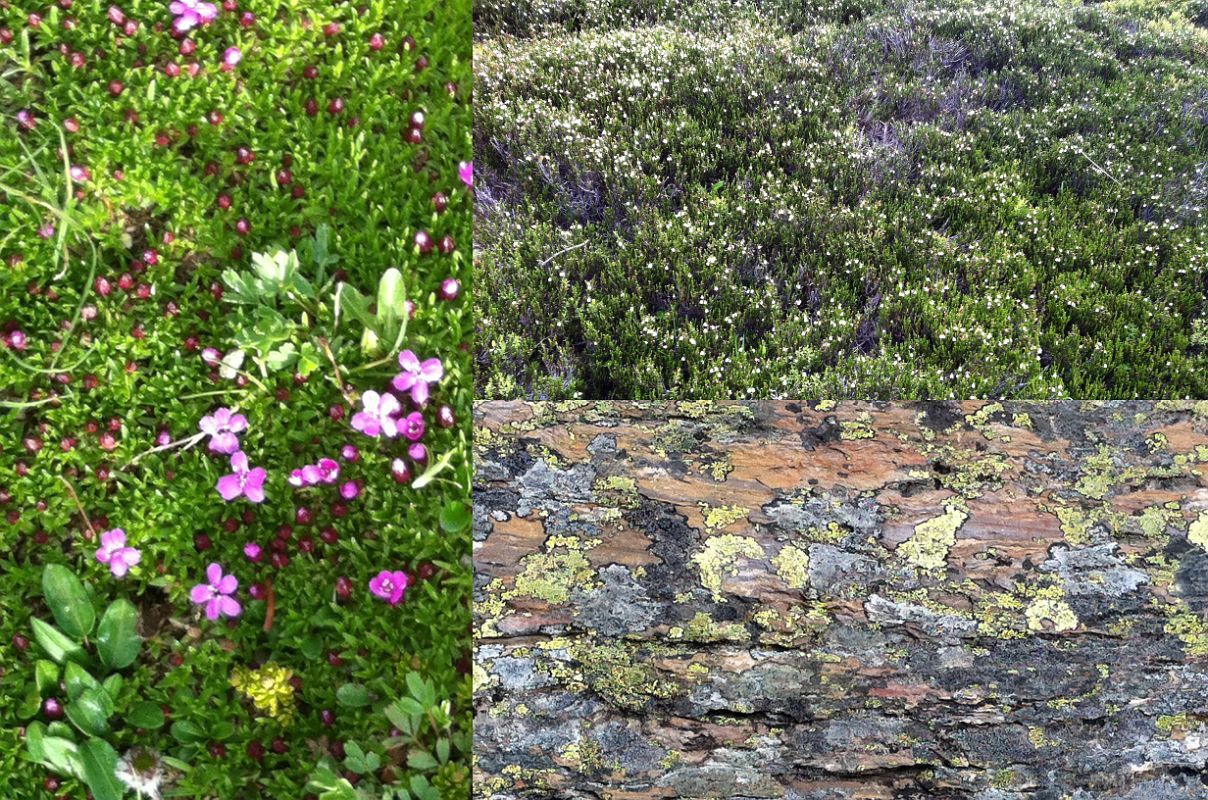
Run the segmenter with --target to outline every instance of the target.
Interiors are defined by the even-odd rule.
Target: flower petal
[[[238,497],[243,491],[240,480],[240,476],[235,474],[230,474],[220,478],[217,483],[217,491],[224,500],[230,501]]]
[[[208,565],[206,573],[209,584],[216,589],[223,577],[223,571],[221,565],[215,562]]]
[[[443,365],[440,359],[432,358],[424,361],[420,366],[420,376],[426,381],[430,383],[435,383],[440,381],[443,377]]]
[[[429,387],[427,382],[420,380],[411,388],[411,398],[413,402],[422,407],[426,404],[429,398]]]
[[[190,594],[190,599],[195,603],[199,604],[208,602],[214,595],[213,588],[207,584],[199,584],[192,587]]]
[[[401,352],[398,357],[400,367],[407,373],[413,374],[418,372],[420,367],[420,363],[418,358],[413,351],[408,349]]]
[[[215,585],[215,589],[222,594],[231,594],[238,588],[238,579],[232,574],[227,574]]]
[[[221,602],[220,597],[215,597],[206,603],[205,607],[205,611],[207,618],[213,621],[218,619],[220,610]]]
[[[241,606],[239,602],[231,597],[226,595],[216,598],[215,602],[218,604],[220,612],[229,617],[238,617],[241,613]]]
[[[230,463],[232,470],[237,473],[243,473],[248,471],[248,459],[244,451],[238,450],[231,456]]]

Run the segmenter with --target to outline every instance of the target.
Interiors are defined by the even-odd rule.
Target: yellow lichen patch
[[[294,688],[290,682],[293,674],[289,669],[271,664],[266,664],[260,668],[254,670],[239,666],[233,669],[229,685],[247,696],[257,710],[276,720],[286,723],[291,722],[294,711]]]
[[[504,601],[516,596],[534,597],[555,605],[566,601],[572,588],[576,586],[589,588],[595,572],[583,552],[584,542],[576,537],[558,536],[549,538],[546,542],[544,552],[531,554],[523,558],[524,569],[515,577],[514,588],[503,596]]]
[[[758,636],[760,643],[786,647],[799,646],[804,642],[815,638],[831,624],[831,618],[821,603],[817,603],[808,608],[801,606],[792,606],[784,613],[779,612],[776,608],[768,606],[763,607],[752,616],[753,621],[765,631]]]
[[[907,561],[922,569],[933,570],[946,568],[948,554],[955,541],[955,534],[968,517],[967,512],[954,504],[950,504],[943,515],[922,522],[915,527],[913,535],[899,546],[898,551]]]
[[[594,490],[600,503],[614,505],[619,508],[635,508],[639,506],[641,501],[637,488],[636,482],[632,477],[624,476],[610,476],[596,482]]]
[[[493,683],[497,681],[497,678],[489,673],[481,664],[475,662],[472,669],[473,692],[477,693],[486,688],[490,687]]]
[[[727,506],[710,507],[703,503],[701,507],[706,527],[710,529],[717,529],[724,528],[748,516],[748,510],[740,506],[733,505]]]
[[[981,433],[987,440],[994,440],[996,437],[989,424],[990,417],[995,414],[1002,411],[1004,407],[1001,403],[995,402],[981,407],[978,411],[965,417],[966,423]]]
[[[840,426],[841,430],[840,435],[841,439],[847,440],[874,439],[875,433],[871,424],[873,418],[867,412],[863,412],[858,416],[857,420],[851,421],[841,421]]]
[[[796,589],[804,588],[807,584],[808,580],[809,557],[807,552],[792,545],[785,545],[772,560],[779,576],[790,587]]]
[[[1103,499],[1113,487],[1113,460],[1111,450],[1105,446],[1101,446],[1096,454],[1086,458],[1082,476],[1073,488],[1083,496],[1095,499]]]
[[[1089,531],[1094,524],[1094,519],[1089,515],[1078,508],[1061,506],[1053,510],[1059,520],[1067,542],[1076,547],[1084,546],[1090,543]]]
[[[752,538],[730,534],[724,534],[708,538],[703,550],[695,554],[692,559],[700,570],[702,587],[710,590],[715,600],[722,600],[721,587],[724,579],[737,574],[737,562],[741,559],[761,559],[766,555],[759,543]]]
[[[1178,637],[1185,647],[1186,653],[1191,656],[1208,656],[1208,624],[1196,614],[1189,610],[1182,610],[1171,615],[1167,623],[1164,627],[1165,632]]]
[[[722,641],[739,642],[745,642],[749,640],[750,636],[743,624],[732,622],[718,622],[704,612],[698,612],[685,627],[673,627],[668,634],[668,638],[704,643],[709,643]]]
[[[1190,525],[1188,529],[1188,539],[1189,541],[1202,547],[1208,550],[1208,512],[1201,512],[1197,518]]]
[[[1065,595],[1059,586],[1040,588],[1024,613],[1029,630],[1036,631],[1051,630],[1057,632],[1063,632],[1075,629],[1080,624],[1073,610],[1065,600]]]

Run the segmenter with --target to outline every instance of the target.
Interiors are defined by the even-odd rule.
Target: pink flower
[[[360,488],[355,481],[348,481],[341,485],[339,492],[342,498],[346,500],[351,500],[357,498],[360,493]]]
[[[417,441],[423,437],[425,430],[425,425],[423,417],[420,412],[416,411],[411,413],[399,421],[398,427],[400,431],[405,437],[413,442]]]
[[[393,379],[392,386],[400,392],[410,392],[411,399],[417,405],[422,407],[427,403],[430,393],[429,386],[440,382],[443,377],[443,367],[439,358],[431,358],[421,362],[412,350],[404,350],[397,358],[403,371]]]
[[[217,18],[218,12],[216,5],[200,0],[175,0],[169,6],[170,12],[178,17],[172,23],[173,30],[177,33],[183,33],[198,26],[208,24]]]
[[[350,444],[342,446],[341,453],[341,457],[347,461],[354,462],[358,460],[360,455],[358,448]]]
[[[217,563],[211,563],[207,569],[207,582],[193,586],[189,595],[193,602],[204,606],[207,619],[216,620],[221,616],[236,617],[241,614],[241,605],[232,596],[239,584],[234,575],[224,575],[221,566]]]
[[[237,47],[229,47],[224,52],[222,58],[223,67],[232,68],[238,65],[242,58],[242,51]]]
[[[468,187],[472,187],[473,181],[473,170],[472,161],[464,161],[459,163],[459,177]]]
[[[259,562],[262,557],[262,549],[260,545],[254,542],[249,542],[244,545],[243,552],[248,559],[253,562]]]
[[[18,329],[9,333],[5,339],[8,345],[13,349],[20,351],[24,350],[27,345],[27,339],[24,332]]]
[[[362,395],[363,410],[355,414],[351,420],[352,427],[368,436],[375,437],[382,435],[392,438],[398,435],[397,421],[394,416],[402,409],[398,401],[391,393],[380,394],[375,391],[369,390]]]
[[[331,484],[336,482],[339,474],[339,463],[329,458],[322,458],[317,464],[309,465],[291,471],[288,481],[294,487],[312,486],[321,483]]]
[[[247,420],[243,415],[235,413],[231,408],[222,407],[216,410],[213,415],[208,415],[201,418],[199,425],[201,431],[211,436],[208,447],[211,452],[229,455],[239,450],[239,442],[237,434],[247,429]]]
[[[266,477],[266,472],[264,468],[249,469],[247,457],[242,451],[238,451],[231,456],[231,467],[233,472],[220,478],[217,483],[217,490],[224,500],[229,502],[243,495],[251,502],[256,503],[264,502],[265,494],[263,487]]]
[[[51,239],[55,234],[55,228],[53,224],[49,223],[44,223],[38,230],[38,236],[43,239]]]
[[[138,564],[141,560],[141,554],[139,550],[126,546],[126,536],[123,530],[119,528],[107,531],[101,534],[100,541],[101,545],[97,550],[95,555],[98,562],[108,565],[112,574],[118,578],[124,577],[132,566]]]
[[[370,590],[375,595],[389,602],[392,606],[400,603],[403,599],[406,590],[409,584],[409,579],[406,573],[402,571],[382,571],[369,581]]]

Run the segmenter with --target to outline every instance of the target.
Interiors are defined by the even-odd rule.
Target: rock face
[[[946,798],[1062,800],[1208,798],[1208,403],[683,403],[665,406],[633,403],[491,404],[476,406],[475,565],[476,791],[480,797],[889,799]]]

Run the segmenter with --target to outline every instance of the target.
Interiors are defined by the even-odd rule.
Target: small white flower
[[[157,753],[149,749],[136,747],[128,751],[119,762],[115,771],[115,776],[139,797],[151,800],[160,800],[160,785],[164,775],[162,763]]]

